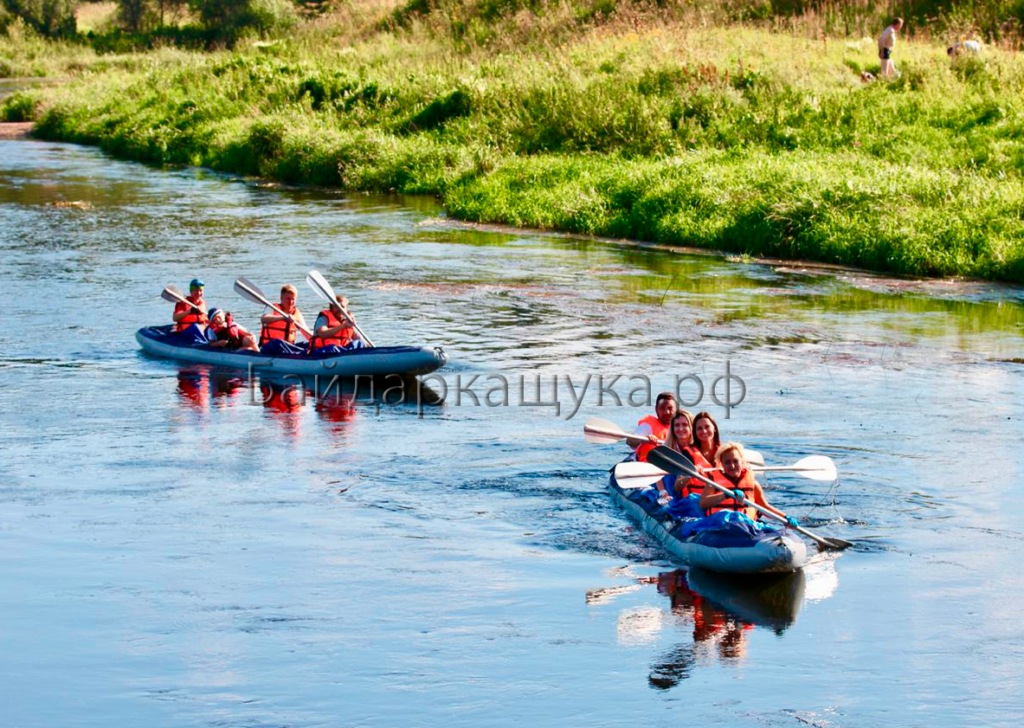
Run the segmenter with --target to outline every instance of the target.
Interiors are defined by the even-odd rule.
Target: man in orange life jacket
[[[194,325],[198,326],[200,332],[204,331],[208,321],[206,305],[203,298],[204,282],[197,278],[190,281],[190,293],[186,298],[192,305],[182,302],[176,303],[173,314],[173,320],[175,324],[175,332],[182,332]]]
[[[759,505],[783,519],[792,527],[796,527],[799,523],[780,510],[768,504],[761,486],[747,467],[745,455],[742,445],[729,441],[721,446],[716,455],[716,461],[722,470],[712,471],[712,477],[715,482],[733,492],[730,496],[707,484],[700,500],[700,507],[706,509],[709,515],[718,511],[731,510],[744,513],[753,520],[757,520],[759,514],[756,509],[743,505],[743,499]]]
[[[655,447],[664,443],[668,435],[671,422],[678,409],[678,403],[675,396],[670,392],[662,392],[657,396],[655,414],[646,416],[639,420],[635,433],[636,439],[630,437],[629,441],[636,451],[636,459],[645,463],[648,453]]]
[[[310,341],[309,354],[323,354],[336,353],[344,350],[366,347],[365,342],[358,338],[358,334],[354,327],[354,317],[348,310],[348,299],[341,295],[336,295],[337,303],[331,305],[326,309],[320,311],[314,327],[314,336]]]
[[[233,321],[232,314],[215,308],[209,311],[208,338],[212,339],[209,345],[214,348],[224,348],[230,350],[244,350],[259,351],[255,337],[245,329]]]
[[[280,296],[281,300],[277,307],[288,315],[284,316],[272,310],[262,316],[261,321],[262,327],[259,340],[259,347],[264,353],[273,354],[289,353],[293,354],[304,353],[304,348],[296,345],[296,333],[300,331],[300,326],[308,330],[301,312],[297,307],[297,289],[291,285],[286,285],[282,287]]]

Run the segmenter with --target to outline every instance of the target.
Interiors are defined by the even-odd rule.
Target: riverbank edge
[[[0,122],[0,139],[7,139],[26,138],[31,136],[31,132],[35,125],[34,122]]]
[[[781,273],[833,276],[857,287],[874,288],[880,286],[893,293],[910,293],[929,296],[954,293],[950,288],[958,289],[982,284],[1005,286],[1016,290],[1019,286],[1011,282],[966,276],[913,276],[797,257],[791,258],[747,255],[720,249],[690,246],[627,238],[584,234],[571,231],[468,220],[451,216],[446,208],[444,217],[429,218],[420,222],[420,226],[434,226],[510,235],[526,233],[675,254],[721,258],[736,262],[770,267]],[[35,122],[0,122],[0,139],[44,139],[33,134]],[[342,187],[325,187],[321,185],[302,185],[265,176],[245,175],[246,179],[264,181],[295,188],[346,189]],[[85,144],[81,142],[51,139],[98,148],[115,158],[120,158],[104,148],[102,144]],[[126,158],[127,160],[161,168],[172,167],[177,165],[155,165],[144,160]],[[232,171],[207,168],[219,174],[233,175],[238,173]],[[368,194],[375,192],[364,190],[352,190]]]

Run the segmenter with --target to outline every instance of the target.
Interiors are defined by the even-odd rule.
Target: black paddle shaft
[[[728,489],[715,483],[699,473],[689,457],[666,446],[658,446],[648,453],[646,461],[666,471],[666,472],[695,478],[724,492]],[[819,546],[835,550],[840,550],[853,546],[850,542],[835,538],[825,538],[812,533],[798,526],[795,530],[816,542]],[[755,504],[750,503],[756,509],[763,512],[765,511]],[[774,518],[780,519],[772,514]]]

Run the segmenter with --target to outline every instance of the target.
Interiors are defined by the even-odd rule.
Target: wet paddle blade
[[[799,473],[804,477],[814,480],[821,481],[835,481],[838,477],[837,467],[832,459],[825,456],[809,456],[798,461],[793,465],[793,470]]]
[[[833,482],[838,478],[838,472],[835,463],[829,458],[825,456],[808,456],[789,466],[781,466],[753,467],[752,469],[758,472],[794,472],[810,480]]]
[[[316,270],[311,270],[306,278],[307,283],[322,299],[332,304],[336,302],[336,295],[333,289],[323,276]]]
[[[622,489],[642,488],[647,487],[661,480],[667,473],[659,468],[648,463],[640,462],[625,462],[617,465],[614,470],[615,479]]]
[[[659,446],[650,451],[647,455],[647,462],[672,474],[694,477],[704,480],[690,461],[679,453],[665,446]]]
[[[584,432],[586,441],[601,444],[608,444],[617,442],[629,437],[629,433],[627,433],[615,423],[599,418],[589,418],[584,425]]]
[[[763,455],[758,451],[744,448],[744,451],[748,465],[755,466],[765,466],[765,461]]]
[[[244,298],[254,303],[265,306],[269,305],[269,301],[259,288],[249,280],[243,277],[239,277],[234,284],[234,290]]]
[[[178,303],[182,301],[184,297],[179,290],[172,286],[167,286],[161,293],[161,298],[169,302]]]

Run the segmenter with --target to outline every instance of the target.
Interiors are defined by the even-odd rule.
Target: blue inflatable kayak
[[[647,534],[658,540],[675,560],[685,565],[722,573],[742,574],[785,573],[799,570],[807,560],[807,545],[792,532],[750,519],[740,513],[720,512],[704,518],[678,517],[656,503],[649,490],[620,488],[612,473],[609,485],[613,497],[628,515],[636,521]]]
[[[428,348],[405,346],[362,348],[325,356],[289,355],[283,354],[270,356],[250,351],[229,351],[204,345],[188,345],[182,337],[172,333],[172,326],[143,327],[136,334],[136,338],[143,350],[152,355],[184,361],[210,364],[266,373],[352,377],[357,376],[385,376],[391,374],[406,376],[427,374],[443,366],[447,361],[447,355],[441,347]]]

